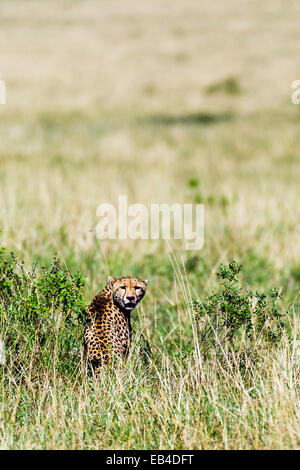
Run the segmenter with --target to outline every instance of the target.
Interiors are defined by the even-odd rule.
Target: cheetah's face
[[[142,299],[146,293],[147,280],[141,280],[135,277],[128,276],[116,279],[109,277],[108,280],[111,287],[112,294],[114,303],[127,312],[130,313]]]

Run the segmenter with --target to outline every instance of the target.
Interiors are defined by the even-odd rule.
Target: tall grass
[[[71,380],[56,377],[56,363],[42,374],[37,382],[32,382],[25,375],[23,383],[16,384],[13,377],[2,378],[1,395],[1,447],[5,449],[67,449],[238,449],[265,449],[294,448],[299,446],[299,410],[297,402],[296,386],[298,379],[290,348],[287,344],[274,354],[267,356],[261,363],[251,365],[249,386],[245,387],[242,377],[236,372],[218,364],[214,371],[208,365],[200,364],[197,356],[183,362],[181,358],[171,358],[161,350],[160,362],[145,369],[135,363],[136,357],[132,358],[129,366],[123,371],[106,371],[98,382],[86,377],[82,370]]]
[[[152,338],[144,331],[135,334],[132,352],[124,367],[105,368],[99,379],[94,378],[84,358],[80,332],[83,325],[79,322],[69,324],[67,319],[75,312],[73,298],[78,299],[78,291],[72,291],[63,271],[58,271],[57,260],[46,277],[35,282],[48,294],[46,280],[60,291],[59,302],[56,290],[50,291],[53,306],[44,311],[42,293],[35,299],[44,316],[41,320],[37,314],[34,336],[31,331],[31,324],[24,316],[24,312],[32,314],[32,306],[28,304],[28,299],[32,300],[32,292],[27,292],[16,282],[20,290],[22,310],[16,314],[9,303],[2,302],[1,320],[7,326],[2,329],[2,341],[6,346],[6,363],[1,365],[1,423],[0,432],[2,448],[87,449],[206,449],[295,448],[299,443],[299,352],[297,348],[297,323],[294,317],[290,319],[290,333],[286,329],[278,346],[263,348],[254,340],[251,344],[253,350],[257,349],[255,360],[249,355],[243,368],[239,364],[239,350],[231,353],[223,347],[213,359],[202,355],[203,344],[199,343],[199,332],[191,306],[188,282],[180,261],[173,256],[174,272],[178,280],[176,294],[182,301],[184,322],[190,322],[189,342],[176,327],[159,337],[159,330],[152,325]],[[32,272],[26,277],[33,292]],[[70,274],[71,282],[78,282]],[[77,340],[74,349],[73,338]]]
[[[68,324],[69,330],[58,331],[60,308],[50,305],[44,311],[50,331],[43,365],[38,367],[36,348],[23,348],[29,338],[35,343],[34,327],[43,330],[43,316],[24,326],[22,300],[30,292],[16,293],[14,333],[9,339],[6,322],[1,329],[0,363],[4,361],[3,341],[5,345],[6,365],[0,365],[0,439],[2,448],[186,448],[293,448],[299,446],[299,282],[300,278],[299,207],[299,106],[290,104],[291,82],[299,77],[298,54],[294,45],[299,35],[300,3],[262,0],[217,2],[171,0],[144,2],[138,0],[82,1],[0,1],[0,79],[6,82],[7,104],[0,107],[0,245],[24,259],[24,275],[30,273],[33,261],[50,269],[52,257],[57,252],[66,273],[80,271],[86,279],[79,296],[87,305],[105,284],[108,273],[115,277],[130,274],[150,279],[147,294],[133,315],[134,349],[124,369],[108,371],[97,382],[89,374],[81,354],[83,323]],[[204,300],[216,283],[215,273],[219,265],[235,258],[245,266],[240,279],[247,289],[267,291],[273,286],[281,290],[284,310],[290,310],[290,336],[284,336],[278,347],[249,362],[246,376],[221,354],[213,363],[204,359],[191,300],[199,297]],[[182,241],[107,240],[101,242],[95,238],[96,210],[102,201],[117,204],[119,195],[128,195],[128,203],[205,203],[205,244],[200,252],[184,252]],[[43,293],[37,301],[46,306]]]

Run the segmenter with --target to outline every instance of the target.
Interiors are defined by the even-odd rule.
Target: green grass
[[[34,260],[48,269],[56,252],[66,270],[82,272],[86,282],[81,291],[86,304],[105,286],[107,276],[136,275],[150,280],[147,294],[133,315],[134,347],[124,370],[107,371],[97,383],[87,373],[80,353],[83,325],[74,326],[70,337],[79,339],[76,355],[55,356],[36,374],[30,372],[30,360],[34,363],[36,351],[28,351],[26,366],[19,359],[14,363],[12,349],[8,347],[6,368],[1,367],[0,417],[0,447],[7,449],[49,448],[170,449],[274,449],[299,447],[299,284],[300,274],[299,215],[300,141],[299,130],[300,108],[290,103],[291,81],[299,77],[297,50],[291,46],[299,34],[299,5],[295,2],[285,9],[280,1],[220,2],[217,16],[213,3],[174,0],[154,1],[150,5],[134,0],[102,2],[94,1],[43,1],[12,2],[2,1],[0,39],[6,47],[0,76],[7,84],[7,104],[0,107],[0,244],[25,261],[25,272],[29,272]],[[248,289],[268,292],[273,287],[281,289],[282,309],[290,311],[290,332],[276,349],[269,350],[249,367],[247,378],[221,358],[213,366],[199,354],[199,337],[188,301],[195,298],[205,299],[216,285],[216,269],[234,258],[242,264],[241,283]],[[205,244],[200,252],[186,252],[180,240],[167,245],[164,241],[96,240],[95,229],[98,222],[95,209],[103,202],[117,204],[119,195],[128,195],[128,203],[205,203]],[[150,362],[139,354],[147,349],[145,339],[150,344],[153,356]],[[6,332],[2,328],[1,339],[6,342]],[[51,348],[57,345],[54,334]]]
[[[283,329],[279,341],[265,344],[254,338],[242,354],[246,343],[238,334],[233,350],[220,330],[216,344],[213,337],[199,332],[195,319],[195,311],[191,308],[190,285],[179,260],[172,256],[169,262],[174,265],[176,305],[162,298],[155,306],[149,307],[149,300],[133,314],[133,347],[128,362],[121,367],[106,368],[97,381],[90,372],[83,355],[82,339],[85,325],[84,304],[80,291],[83,286],[81,275],[72,275],[56,260],[45,270],[36,265],[33,271],[24,271],[24,266],[6,256],[8,263],[1,266],[1,309],[2,339],[5,344],[6,363],[0,367],[2,448],[93,449],[97,448],[124,449],[153,449],[290,448],[298,445],[298,411],[299,351],[297,353],[297,324],[294,307],[290,307],[287,329]],[[213,310],[227,304],[227,292],[232,300],[226,308],[229,320],[236,297],[237,319],[239,314],[240,293],[230,281],[223,295],[222,303],[211,310],[213,301],[220,302],[219,297],[209,297],[204,308],[213,323]],[[172,283],[169,278],[170,265],[157,274],[166,283]],[[284,313],[283,301],[277,311]]]

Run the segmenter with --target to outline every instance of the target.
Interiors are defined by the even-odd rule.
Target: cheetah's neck
[[[113,301],[110,287],[106,286],[94,299],[91,304],[89,308],[89,316],[95,319],[100,319],[105,316],[106,318],[110,316],[115,318],[119,316],[126,319],[129,329],[131,330],[130,318],[130,314],[123,312]]]

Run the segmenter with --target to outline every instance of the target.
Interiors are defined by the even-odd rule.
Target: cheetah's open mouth
[[[137,304],[137,302],[129,302],[125,304],[124,303],[124,307],[129,310],[132,310]]]

